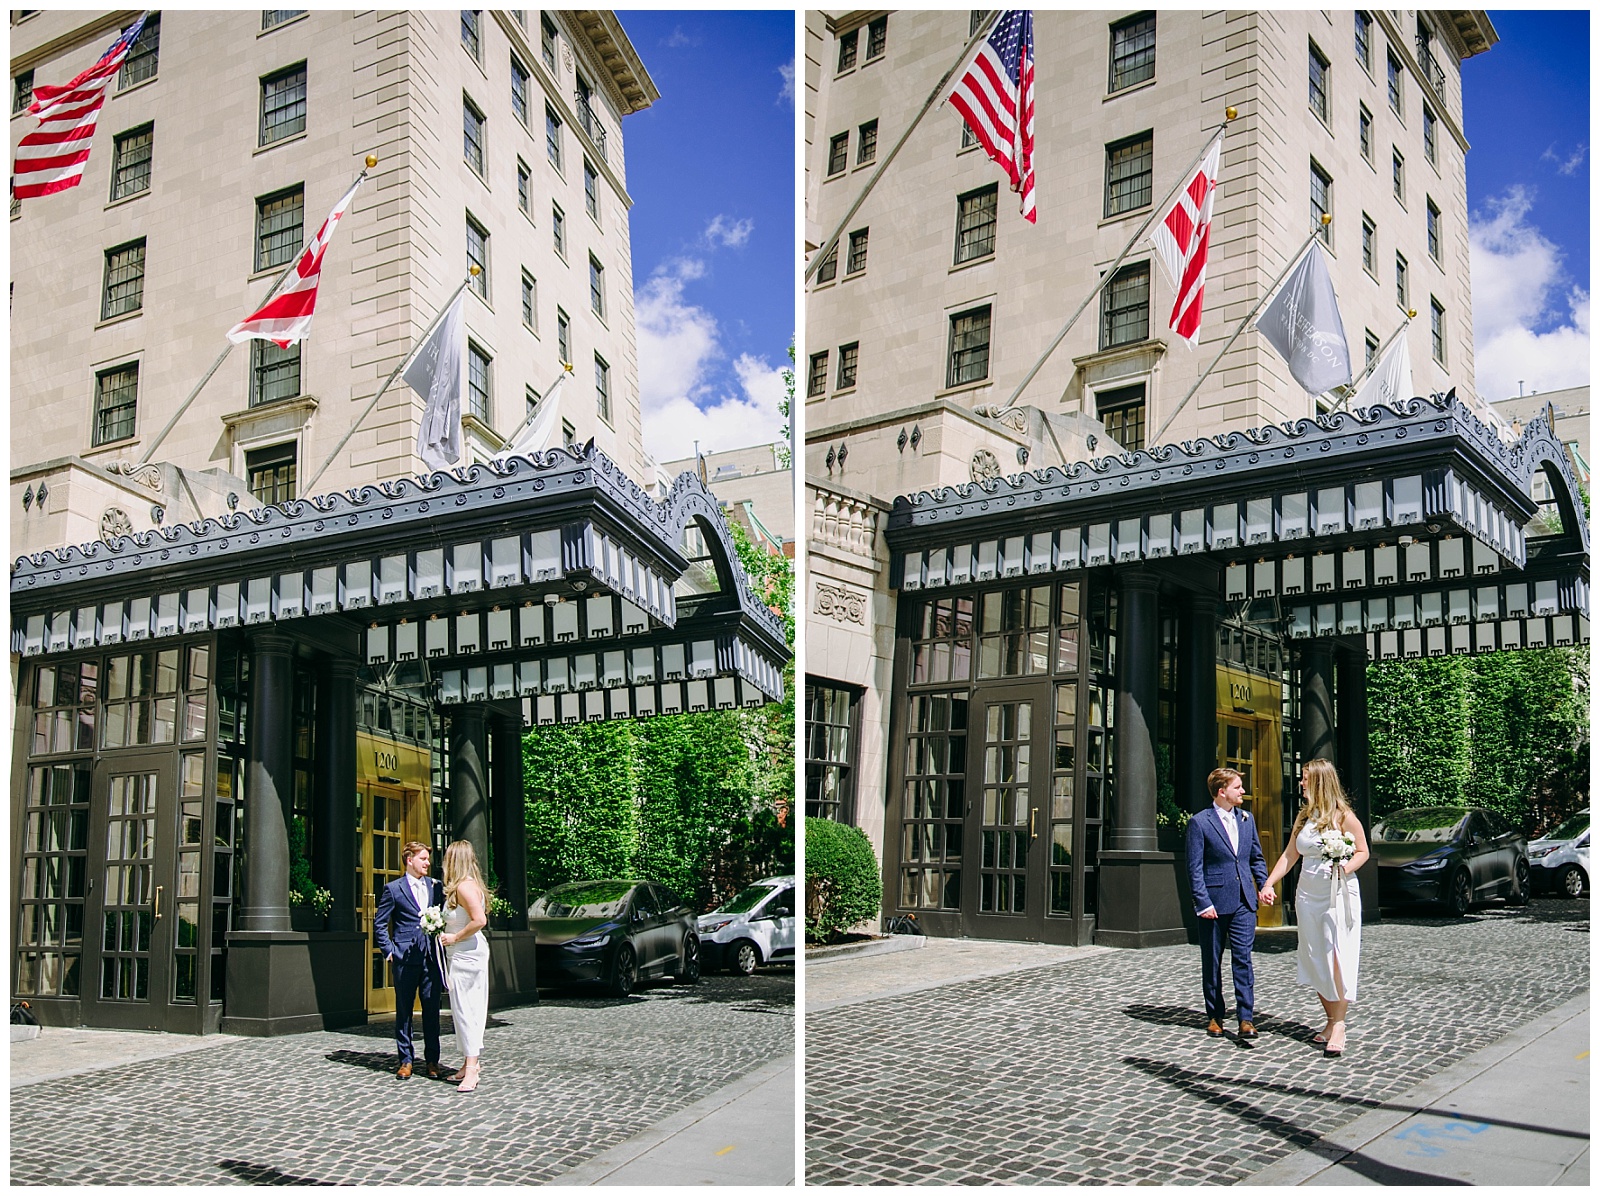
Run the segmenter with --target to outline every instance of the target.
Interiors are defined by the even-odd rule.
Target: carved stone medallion
[[[999,478],[1002,473],[1000,462],[994,453],[986,448],[980,448],[972,456],[970,467],[971,476],[974,482],[982,482]]]
[[[119,537],[133,535],[134,528],[129,515],[119,507],[107,507],[102,516],[100,526],[101,538],[109,544]]]
[[[818,582],[813,610],[818,615],[834,618],[838,622],[866,625],[866,615],[867,595],[841,586],[833,586]]]

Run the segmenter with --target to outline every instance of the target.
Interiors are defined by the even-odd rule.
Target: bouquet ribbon
[[[1355,914],[1351,899],[1349,878],[1342,865],[1342,861],[1336,861],[1333,866],[1334,878],[1334,896],[1343,915],[1346,929],[1354,931],[1355,926]]]

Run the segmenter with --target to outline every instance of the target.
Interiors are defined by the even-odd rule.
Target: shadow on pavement
[[[1123,1013],[1130,1018],[1150,1024],[1181,1027],[1202,1030],[1208,1021],[1203,1013],[1187,1006],[1134,1004],[1124,1007]],[[1284,1038],[1309,1043],[1316,1030],[1300,1022],[1261,1013],[1254,1023],[1259,1033],[1277,1035]]]
[[[541,1001],[552,1006],[575,1008],[604,1008],[660,1002],[685,1002],[693,1004],[730,1006],[740,1012],[792,1014],[794,1006],[794,982],[792,969],[786,969],[783,975],[767,974],[749,978],[713,976],[705,978],[697,985],[679,985],[664,981],[650,981],[627,998],[610,997],[598,992],[579,989],[541,991]]]
[[[232,1177],[244,1183],[269,1186],[338,1186],[328,1181],[315,1180],[288,1174],[276,1167],[249,1163],[236,1160],[221,1160],[219,1166]]]

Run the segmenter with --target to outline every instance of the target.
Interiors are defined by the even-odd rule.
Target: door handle
[[[1037,839],[1037,823],[1038,807],[1032,807],[1030,811],[1030,818],[1029,822],[1030,832],[1030,839]]]
[[[161,901],[164,890],[164,886],[158,885],[155,890],[153,919],[159,921],[162,916],[161,907]]]

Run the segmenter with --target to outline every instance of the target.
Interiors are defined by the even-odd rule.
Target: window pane
[[[251,343],[252,369],[250,402],[252,406],[277,400],[298,397],[301,392],[300,364],[301,360],[300,343],[295,343],[284,349],[269,341],[253,339]]]
[[[1148,134],[1107,146],[1105,216],[1110,216],[1149,205],[1152,201],[1152,172],[1153,138]]]
[[[265,145],[305,130],[307,81],[306,68],[301,65],[262,81],[262,122],[260,144]]]
[[[958,198],[958,212],[955,262],[959,263],[990,255],[994,253],[998,187],[992,186],[981,191]]]
[[[153,138],[153,126],[148,126],[123,134],[116,139],[111,199],[115,200],[148,190],[150,185]]]
[[[1149,14],[1113,27],[1111,33],[1111,55],[1110,90],[1114,91],[1153,78],[1155,71],[1155,15]]]
[[[95,443],[101,444],[132,436],[135,430],[138,365],[134,364],[97,375]]]
[[[1122,268],[1103,293],[1102,349],[1146,339],[1149,333],[1149,297],[1150,275],[1148,262]]]
[[[258,201],[258,228],[255,269],[259,271],[283,265],[292,260],[303,244],[304,196],[303,187],[296,187],[290,191]]]
[[[490,359],[480,348],[469,343],[468,350],[468,411],[487,425],[490,421]]]
[[[160,14],[154,14],[146,19],[145,25],[124,60],[118,80],[119,89],[129,87],[157,74],[160,36]]]
[[[102,319],[140,310],[142,306],[142,292],[145,268],[145,241],[106,251],[106,274],[102,313]]]
[[[950,353],[946,385],[955,386],[984,379],[988,376],[991,308],[985,307],[951,317]]]
[[[464,158],[476,173],[482,175],[484,171],[484,118],[471,103],[463,101]]]

